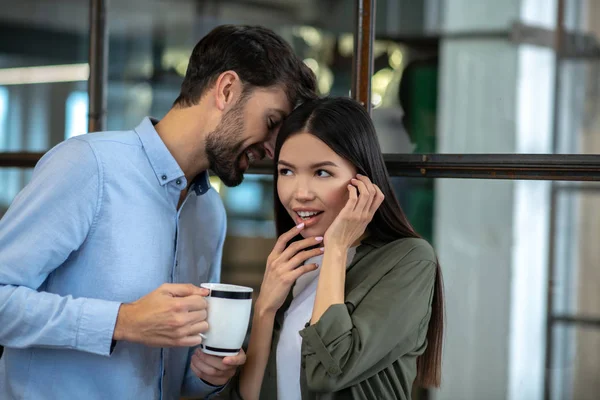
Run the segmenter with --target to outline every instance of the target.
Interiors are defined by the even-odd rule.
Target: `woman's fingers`
[[[293,281],[295,281],[301,276],[307,273],[308,272],[316,270],[319,267],[318,264],[312,263],[310,264],[303,265],[297,268],[290,272],[292,276]]]
[[[270,255],[277,257],[286,249],[287,243],[300,233],[304,227],[304,223],[301,223],[288,231],[282,234],[278,239]]]
[[[384,194],[383,193],[380,188],[376,185],[374,185],[376,192],[375,198],[370,208],[370,214],[373,216],[379,207],[383,202],[385,198]]]
[[[373,184],[368,177],[358,174],[356,179],[352,179],[352,183],[358,187],[359,193],[359,200],[356,209],[357,212],[364,213],[368,213],[373,202],[376,194],[376,190]]]
[[[349,215],[355,210],[358,200],[358,191],[357,187],[351,184],[348,184],[349,197],[347,202],[343,209],[340,212],[340,214]]]
[[[302,264],[309,259],[323,254],[324,248],[322,247],[317,249],[307,250],[300,252],[291,259],[286,263],[284,264],[287,270],[291,270],[297,268]]]
[[[310,237],[305,239],[297,241],[288,246],[288,248],[283,251],[278,259],[281,263],[285,263],[291,259],[302,250],[319,244],[323,241],[323,237]]]

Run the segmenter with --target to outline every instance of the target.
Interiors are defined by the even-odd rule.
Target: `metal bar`
[[[509,179],[580,181],[600,181],[600,155],[549,155],[527,154],[385,154],[384,158],[390,176],[397,176],[431,178]],[[33,167],[43,153],[0,153],[0,167]],[[263,160],[252,165],[248,173],[255,174],[271,174],[275,171],[271,160]]]
[[[590,184],[561,184],[559,185],[553,185],[552,190],[559,194],[565,193],[588,194],[593,194],[595,195],[600,194],[600,185]]]
[[[563,315],[553,315],[550,319],[552,323],[557,323],[577,325],[583,326],[585,327],[600,328],[600,318],[588,317],[579,316]]]
[[[578,155],[478,154],[385,154],[384,158],[390,176],[398,176],[436,178],[502,179],[554,180],[569,181],[600,181],[600,155]],[[271,161],[264,160],[258,163],[253,164],[249,172],[257,174],[273,174],[273,166]]]
[[[89,108],[88,117],[89,117],[88,128],[88,132],[93,132],[105,130],[106,124],[106,114],[107,102],[106,93],[108,65],[108,30],[106,20],[106,16],[107,0],[90,0],[90,11],[89,15],[90,29],[89,61],[90,69],[90,74],[88,82]]]
[[[33,168],[42,156],[45,153],[18,152],[9,152],[5,153],[0,153],[0,167],[7,168],[13,167],[18,168]]]
[[[351,94],[354,99],[358,101],[371,113],[371,78],[373,71],[373,44],[375,32],[375,4],[376,0],[357,0],[356,2],[355,23],[356,21],[354,40],[354,50],[352,74],[352,83]]]
[[[553,378],[552,374],[554,361],[553,320],[551,316],[554,310],[554,294],[556,263],[555,247],[556,243],[557,209],[557,193],[555,189],[556,184],[551,182],[550,204],[549,211],[550,222],[549,220],[547,288],[546,311],[547,315],[546,324],[546,339],[544,381],[544,400],[550,400],[552,392],[552,383]],[[556,21],[554,34],[555,65],[553,111],[552,142],[552,152],[556,153],[558,149],[560,130],[562,82],[562,66],[561,57],[564,50],[565,16],[565,4],[564,0],[557,0],[556,7]]]
[[[433,35],[378,35],[376,39],[396,41],[421,50],[430,49],[437,49],[442,38],[448,40],[491,40],[508,41],[516,45],[521,45],[525,44],[555,49],[557,40],[558,31],[539,26],[530,25],[519,21],[514,21],[509,30],[475,30],[444,32]],[[600,44],[598,38],[592,34],[580,32],[567,31],[563,29],[561,39],[562,43],[560,52],[556,53],[563,59],[576,60],[591,60],[600,59]]]

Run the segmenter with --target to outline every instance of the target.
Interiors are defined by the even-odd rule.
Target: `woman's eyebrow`
[[[321,162],[315,163],[311,165],[310,166],[311,169],[315,169],[326,166],[337,167],[338,167],[338,165],[331,161],[323,161],[325,162]],[[287,166],[285,167],[294,168],[296,167],[291,163],[281,159],[278,161],[278,165]]]

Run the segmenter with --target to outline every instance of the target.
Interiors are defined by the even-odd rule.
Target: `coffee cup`
[[[208,331],[202,334],[203,340],[200,347],[204,353],[221,357],[238,355],[241,348],[248,329],[251,311],[253,289],[248,287],[217,283],[204,283],[199,286],[210,291],[206,299],[208,306],[207,322],[209,326]]]

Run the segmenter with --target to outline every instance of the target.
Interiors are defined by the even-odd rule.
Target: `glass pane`
[[[16,5],[4,6],[0,24],[0,36],[5,40],[0,40],[0,151],[45,151],[65,138],[65,103],[70,93],[78,90],[87,91],[86,84],[89,73],[87,62],[88,52],[88,2],[73,2],[65,3],[24,1]],[[87,119],[87,109],[83,115]]]
[[[5,168],[0,168],[0,218],[4,215],[15,197],[18,193],[30,180],[33,169]]]
[[[600,154],[600,65],[595,61],[580,61],[564,61],[561,71],[562,78],[561,82],[560,115],[561,121],[558,134],[558,153]]]
[[[596,239],[600,233],[600,184],[563,184],[557,185],[557,198],[555,242],[554,260],[555,276],[555,288],[554,312],[559,315],[600,318],[600,270],[598,262],[600,258],[600,251]]]
[[[580,400],[591,400],[596,399],[600,388],[600,383],[597,378],[600,367],[600,329],[563,325],[559,325],[554,328],[553,333],[556,344],[553,355],[554,361],[553,367],[550,371],[552,376],[551,400],[575,399]]]

